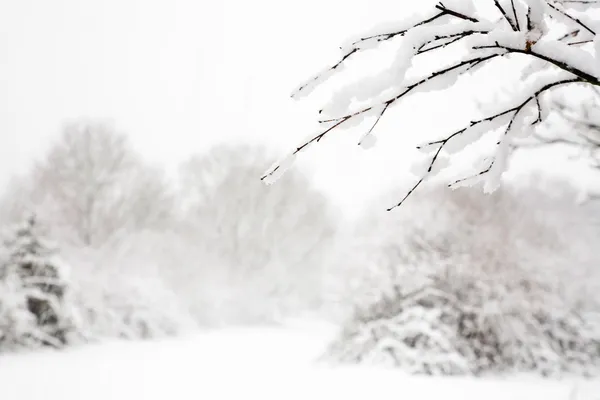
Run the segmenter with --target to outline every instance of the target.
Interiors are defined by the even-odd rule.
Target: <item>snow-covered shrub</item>
[[[563,304],[558,309],[555,303],[541,304],[533,309],[526,307],[512,309],[501,301],[497,304],[489,300],[490,286],[473,282],[468,285],[458,286],[444,280],[432,280],[431,285],[409,293],[398,292],[392,297],[385,296],[378,302],[358,311],[347,328],[329,350],[326,357],[339,362],[362,363],[374,363],[400,367],[412,373],[442,375],[503,373],[512,372],[537,372],[545,376],[559,376],[565,373],[584,375],[597,375],[600,371],[600,326],[590,318],[598,318],[598,314],[581,316],[578,310]],[[506,288],[505,296],[520,295],[514,288]]]
[[[106,246],[99,248],[70,249],[65,255],[70,264],[78,266],[72,270],[72,294],[76,307],[77,324],[81,337],[88,342],[114,338],[129,339],[145,339],[169,336],[179,334],[196,327],[187,305],[181,295],[175,291],[159,273],[160,268],[168,268],[168,259],[161,259],[157,241],[160,237],[150,240],[153,235],[138,237],[139,241],[124,237],[122,246]],[[139,247],[145,244],[148,250],[147,254],[143,253]],[[174,243],[166,240],[165,245]],[[172,249],[180,252],[181,247]],[[173,255],[170,260],[175,260]]]
[[[78,305],[77,310],[78,324],[82,337],[87,341],[94,341],[117,338],[124,339],[145,339],[165,337],[184,333],[196,326],[194,321],[175,293],[168,289],[162,281],[152,276],[143,276],[124,273],[118,274],[96,271],[87,277],[77,276],[74,297]]]
[[[40,229],[34,216],[29,216],[26,221],[15,228],[4,242],[4,254],[0,262],[0,351],[43,346],[61,347],[70,342],[74,329],[72,317],[66,266],[57,258],[57,249],[41,236]]]
[[[596,321],[600,313],[594,302],[574,294],[587,293],[588,280],[594,281],[594,275],[588,275],[587,280],[573,270],[589,268],[573,255],[569,242],[577,239],[576,230],[569,226],[566,237],[559,231],[561,218],[538,212],[551,210],[558,215],[570,212],[558,207],[552,208],[546,203],[555,201],[534,190],[518,191],[506,187],[490,196],[463,189],[457,191],[425,193],[421,200],[416,196],[393,218],[386,216],[388,222],[359,223],[360,230],[374,229],[377,240],[366,241],[362,250],[371,255],[361,256],[360,242],[350,244],[359,252],[350,252],[341,272],[360,282],[364,276],[367,287],[349,286],[343,298],[355,298],[355,311],[346,324],[346,330],[331,347],[325,358],[343,362],[373,362],[399,366],[415,373],[438,374],[478,374],[521,371],[536,371],[546,376],[565,373],[594,374],[600,372],[600,326]],[[586,224],[585,216],[573,214],[576,223]],[[362,242],[370,235],[362,231]]]

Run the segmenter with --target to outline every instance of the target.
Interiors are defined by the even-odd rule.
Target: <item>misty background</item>
[[[544,376],[595,376],[600,370],[600,257],[596,250],[600,236],[600,203],[592,200],[580,204],[575,200],[599,192],[600,172],[581,151],[563,145],[519,149],[504,186],[491,196],[477,188],[452,191],[434,184],[393,212],[385,211],[415,179],[409,166],[420,156],[414,146],[425,138],[448,132],[482,109],[472,98],[483,80],[504,91],[519,70],[501,66],[446,91],[414,96],[379,126],[377,147],[367,152],[357,145],[359,135],[344,132],[332,135],[301,155],[289,173],[271,186],[259,180],[269,167],[316,128],[310,102],[295,103],[288,95],[300,82],[336,58],[339,45],[352,34],[436,2],[392,1],[223,2],[114,0],[100,2],[26,0],[0,3],[0,227],[4,230],[0,261],[0,351],[78,346],[118,339],[153,339],[234,326],[278,325],[297,317],[328,321],[338,329],[321,357],[333,362],[393,365],[421,375],[479,375],[534,371]],[[593,93],[563,93],[575,110]]]

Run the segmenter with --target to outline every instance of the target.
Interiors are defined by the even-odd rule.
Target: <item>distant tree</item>
[[[109,125],[99,122],[80,121],[66,125],[62,134],[43,159],[34,166],[33,171],[15,186],[15,192],[7,194],[16,209],[33,209],[39,214],[40,218],[61,229],[61,233],[68,235],[77,244],[88,246],[100,246],[120,233],[146,229],[161,229],[168,220],[173,208],[173,198],[169,192],[166,180],[161,171],[144,163],[133,150],[125,135],[117,132]]]
[[[514,141],[529,134],[532,126],[539,124],[546,115],[539,100],[557,88],[579,85],[600,87],[600,51],[598,1],[542,0],[493,0],[487,1],[447,0],[439,3],[420,16],[404,17],[397,25],[378,28],[352,40],[343,46],[340,61],[300,86],[293,94],[294,99],[305,96],[333,76],[337,76],[360,56],[369,57],[373,50],[383,51],[385,47],[393,52],[394,60],[380,72],[343,86],[319,112],[320,129],[295,148],[288,156],[268,170],[263,179],[269,181],[276,179],[291,165],[295,156],[334,131],[359,126],[366,131],[359,144],[367,148],[375,144],[374,129],[380,120],[398,104],[414,94],[424,91],[444,90],[455,85],[459,77],[508,60],[517,68],[524,68],[517,86],[518,92],[506,99],[494,102],[482,117],[474,116],[461,128],[438,139],[424,142],[419,148],[428,154],[428,161],[418,176],[415,184],[396,203],[397,207],[425,181],[431,179],[447,166],[452,156],[461,157],[466,146],[485,138],[494,141],[490,153],[482,154],[472,174],[450,182],[451,188],[484,182],[486,192],[495,190],[505,169]],[[432,68],[419,63],[428,61]],[[478,91],[485,91],[487,87],[483,86]]]
[[[182,200],[185,204],[185,217],[198,240],[198,245],[203,246],[209,255],[205,257],[206,262],[218,265],[210,273],[214,277],[220,275],[230,288],[221,292],[236,294],[232,300],[234,308],[249,307],[240,314],[256,313],[270,317],[270,313],[285,312],[315,305],[322,294],[321,279],[323,266],[335,234],[336,216],[326,198],[316,190],[307,191],[308,181],[300,172],[296,172],[280,185],[266,187],[254,177],[270,162],[269,154],[261,147],[221,145],[211,149],[204,155],[195,156],[183,165],[181,170]]]
[[[66,293],[68,289],[64,267],[57,258],[57,249],[43,238],[35,216],[29,216],[22,224],[14,229],[4,243],[6,256],[0,263],[0,283],[3,287],[0,296],[0,347],[9,349],[20,346],[29,347],[39,345],[61,347],[67,343],[69,334],[73,327],[70,311],[64,304]]]

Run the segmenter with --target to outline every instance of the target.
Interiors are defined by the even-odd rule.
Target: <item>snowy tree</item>
[[[223,307],[219,317],[227,318],[227,313],[238,311],[238,317],[253,320],[264,317],[269,319],[281,313],[296,312],[317,306],[322,292],[321,279],[323,266],[335,233],[335,214],[325,197],[316,190],[306,191],[308,180],[299,172],[292,173],[289,180],[280,185],[265,188],[255,177],[271,160],[264,148],[240,145],[222,145],[211,149],[204,155],[195,156],[183,165],[181,171],[182,199],[185,204],[185,218],[190,229],[188,237],[195,237],[197,247],[204,247],[203,268],[199,269],[205,276],[194,281],[187,278],[188,284],[209,286],[220,301],[214,298],[207,301],[215,307],[221,300]],[[191,291],[199,292],[196,285]]]
[[[145,229],[161,229],[168,221],[173,208],[173,199],[169,192],[166,180],[161,171],[143,162],[133,150],[125,135],[117,132],[110,125],[99,122],[80,121],[66,125],[62,134],[43,159],[35,165],[31,174],[17,181],[13,191],[8,193],[5,203],[12,200],[14,211],[35,210],[40,218],[60,234],[60,240],[65,238],[77,245],[99,246],[123,233]]]
[[[60,347],[68,342],[69,334],[73,327],[70,311],[65,304],[67,288],[65,268],[57,258],[57,249],[43,238],[35,216],[29,216],[26,221],[15,229],[5,242],[6,259],[0,263],[0,282],[3,287],[0,291],[0,346],[4,348],[29,347],[41,345]]]
[[[393,26],[379,27],[343,44],[341,60],[300,86],[293,94],[294,99],[306,96],[323,83],[341,73],[355,58],[372,56],[375,50],[392,49],[394,58],[392,63],[379,73],[344,86],[331,96],[331,100],[319,110],[321,129],[264,174],[262,179],[270,183],[279,177],[291,164],[297,154],[323,139],[332,131],[366,125],[365,132],[359,144],[368,149],[375,144],[374,130],[380,120],[404,99],[419,92],[445,89],[454,86],[463,75],[474,74],[508,60],[513,65],[523,69],[518,84],[519,92],[501,101],[496,100],[487,106],[485,115],[470,120],[463,127],[436,140],[427,141],[418,147],[428,155],[428,160],[422,167],[416,182],[395,205],[400,204],[424,182],[438,175],[450,162],[453,157],[459,157],[468,145],[491,137],[494,144],[488,154],[483,153],[472,172],[449,182],[451,187],[484,183],[484,190],[488,192],[495,190],[507,165],[513,142],[526,135],[545,118],[547,113],[541,105],[540,99],[557,88],[579,85],[600,87],[600,52],[598,1],[540,0],[490,0],[486,2],[469,0],[448,0],[439,3],[422,15],[406,18]],[[434,68],[424,73],[423,61],[433,59]]]

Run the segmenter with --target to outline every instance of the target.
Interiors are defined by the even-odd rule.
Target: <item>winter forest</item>
[[[27,49],[43,33],[0,41],[8,71],[0,85],[0,100],[8,111],[0,116],[2,159],[0,185],[0,398],[14,400],[242,398],[330,398],[513,399],[600,400],[600,35],[600,0],[449,0],[419,4],[377,0],[371,10],[337,15],[340,4],[323,5],[323,19],[313,19],[315,34],[291,33],[304,13],[262,0],[254,6],[224,3],[222,32],[236,28],[233,42],[226,35],[200,53],[214,65],[190,72],[199,88],[218,91],[206,108],[190,108],[209,133],[176,134],[177,129],[194,123],[184,119],[191,97],[185,68],[176,61],[191,48],[183,43],[145,39],[160,27],[139,28],[151,7],[166,22],[172,11],[180,30],[195,18],[194,13],[171,10],[193,6],[182,1],[126,10],[141,19],[122,24],[115,14],[64,0],[65,14],[98,16],[90,27],[113,21],[115,30],[141,29],[133,36],[82,40],[73,72],[67,62],[46,60],[49,73],[33,77],[40,66],[25,65]],[[140,51],[123,57],[124,65],[143,63],[157,45],[168,49],[155,57],[171,75],[148,79],[156,86],[127,99],[149,107],[136,118],[158,124],[146,131],[122,115],[140,111],[118,102],[130,92],[115,92],[113,113],[69,93],[95,93],[109,83],[110,60],[92,67],[106,75],[86,74],[84,61],[104,39],[108,48],[121,42]],[[251,23],[245,40],[238,20],[263,7],[274,14],[262,27]],[[0,14],[36,19],[46,14],[0,4]],[[220,80],[218,58],[237,61],[228,68],[253,70]],[[40,117],[15,111],[20,103],[34,108],[41,102]],[[57,28],[55,47],[78,34]],[[117,85],[133,85],[143,70],[137,70]],[[177,94],[157,104],[163,86]],[[52,85],[20,85],[38,79]],[[64,89],[63,101],[48,95]],[[175,157],[159,158],[178,146]],[[271,30],[282,33],[267,44]]]

